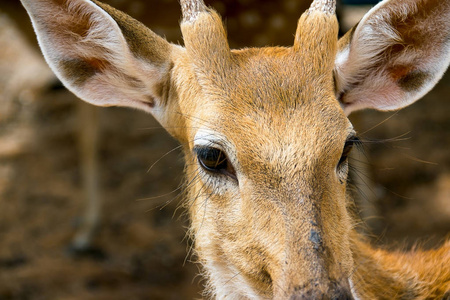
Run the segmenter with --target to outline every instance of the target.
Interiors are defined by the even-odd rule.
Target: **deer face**
[[[331,14],[326,23],[312,13],[301,18],[294,48],[272,48],[229,51],[223,41],[221,23],[211,16],[208,27],[216,30],[214,42],[201,40],[198,35],[191,37],[188,25],[183,26],[186,43],[202,51],[187,51],[187,59],[194,58],[187,66],[191,66],[192,82],[181,84],[180,95],[192,95],[197,98],[184,107],[180,103],[189,137],[186,147],[187,170],[190,195],[188,205],[192,221],[192,232],[197,250],[215,286],[227,287],[226,294],[286,297],[293,296],[349,295],[349,278],[352,268],[349,235],[351,224],[346,208],[347,155],[354,135],[352,127],[335,97],[333,78],[334,56],[337,43],[337,23]],[[326,26],[319,43],[309,43],[311,26]],[[210,51],[219,52],[213,59],[201,56]],[[182,87],[194,87],[197,91],[191,94]],[[300,53],[299,48],[306,45],[306,50]]]
[[[345,192],[347,171],[346,157],[354,131],[334,95],[331,69],[327,75],[308,72],[309,76],[298,75],[303,61],[292,49],[270,48],[262,50],[245,50],[232,53],[232,62],[219,84],[200,88],[196,96],[205,99],[206,104],[186,107],[185,120],[189,138],[186,148],[187,171],[190,197],[188,202],[196,248],[215,285],[227,287],[227,294],[243,294],[265,296],[275,295],[284,298],[297,291],[299,296],[309,292],[320,293],[340,293],[340,288],[348,287],[348,280],[353,266],[349,241],[350,219],[346,210]]]
[[[186,47],[172,45],[130,17],[98,1],[76,0],[21,0],[29,12],[45,57],[55,72],[71,91],[86,101],[99,105],[116,105],[136,107],[152,113],[185,147],[188,200],[186,204],[191,216],[191,233],[199,259],[205,268],[211,295],[221,298],[332,299],[351,299],[360,294],[351,284],[356,265],[353,261],[352,226],[346,204],[347,155],[351,149],[355,133],[346,115],[357,109],[374,108],[383,110],[399,108],[414,102],[431,89],[445,71],[450,59],[450,5],[448,1],[422,0],[383,1],[369,12],[357,26],[338,42],[333,0],[315,0],[308,11],[300,18],[293,47],[230,50],[220,17],[199,1],[181,1],[184,16],[181,26]]]

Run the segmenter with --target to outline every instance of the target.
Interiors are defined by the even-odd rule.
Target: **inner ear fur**
[[[419,99],[431,89],[443,75],[450,61],[450,1],[426,0],[415,1],[411,0],[391,1],[382,2],[369,11],[360,22],[339,41],[339,49],[336,59],[335,75],[337,96],[347,114],[353,111],[365,108],[373,108],[381,110],[392,110],[401,108],[410,104]]]
[[[169,43],[139,22],[124,13],[96,0],[91,1],[83,0],[21,0],[29,13],[36,31],[41,48],[48,63],[66,87],[82,99],[93,104],[101,106],[125,106],[137,108],[154,113],[155,107],[164,105],[169,89],[171,69],[173,65],[172,52],[180,48]]]

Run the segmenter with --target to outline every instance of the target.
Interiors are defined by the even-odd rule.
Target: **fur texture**
[[[98,1],[78,0],[22,0],[30,14],[46,59],[54,71],[71,90],[86,101],[99,105],[120,105],[140,108],[152,113],[183,146],[185,152],[188,199],[186,205],[191,217],[190,233],[195,245],[195,252],[203,266],[207,283],[206,296],[222,299],[440,299],[450,291],[449,263],[450,243],[433,251],[391,252],[373,248],[355,233],[348,208],[346,151],[355,133],[346,115],[355,110],[364,108],[397,109],[418,99],[434,85],[446,69],[449,62],[450,3],[446,0],[385,0],[368,13],[359,24],[338,42],[333,1],[315,1],[308,12],[300,18],[293,47],[230,50],[223,25],[217,13],[205,7],[202,1],[182,1],[184,20],[181,25],[186,47],[172,45],[124,14]],[[221,161],[211,168],[204,165],[197,149],[201,149],[210,163],[214,153],[220,153]]]

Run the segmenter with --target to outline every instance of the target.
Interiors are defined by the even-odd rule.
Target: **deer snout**
[[[311,287],[303,288],[305,287],[294,287],[293,290],[288,297],[282,297],[291,300],[355,300],[350,290],[348,282],[329,282],[331,283],[321,285],[317,284]]]
[[[308,264],[288,264],[290,270],[285,270],[280,277],[271,275],[274,299],[305,300],[354,300],[355,298],[352,293],[347,275],[332,268],[330,269],[325,267],[326,263],[319,258],[314,259],[310,252],[310,257],[316,261],[311,263],[312,268],[308,270]]]

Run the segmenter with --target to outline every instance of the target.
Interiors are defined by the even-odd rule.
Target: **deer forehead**
[[[219,55],[213,58],[213,62],[206,68],[195,67],[197,58],[191,59],[185,57],[187,64],[191,66],[197,82],[205,93],[210,95],[219,94],[220,99],[228,95],[227,102],[236,101],[236,104],[247,103],[254,104],[256,100],[262,100],[263,104],[295,105],[299,101],[304,101],[306,97],[311,98],[323,97],[324,92],[334,93],[333,72],[332,66],[325,70],[322,66],[321,57],[326,56],[325,49],[313,50],[307,48],[300,54],[292,48],[276,47],[266,47],[264,48],[254,48],[238,50],[232,50],[230,58],[225,59]],[[299,98],[300,92],[304,94]]]
[[[233,67],[221,74],[223,80],[206,84],[196,81],[191,85],[198,85],[198,92],[193,96],[200,101],[187,101],[186,110],[191,110],[185,115],[194,116],[190,118],[190,149],[196,145],[219,145],[233,160],[237,160],[245,166],[273,166],[277,165],[277,171],[283,165],[292,165],[293,161],[301,162],[305,160],[311,162],[323,157],[334,159],[342,150],[343,143],[352,130],[351,125],[334,96],[331,74],[317,74],[302,71],[303,62],[287,48],[268,48],[264,49],[249,49],[235,52]],[[192,76],[194,82],[196,77]]]

